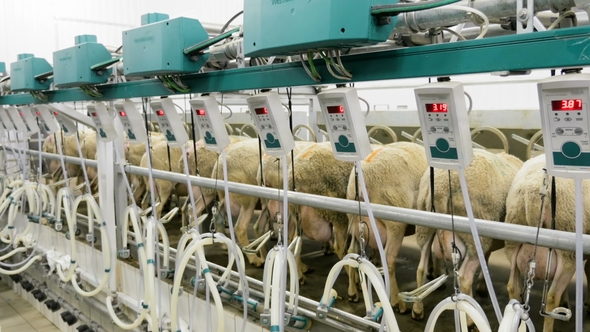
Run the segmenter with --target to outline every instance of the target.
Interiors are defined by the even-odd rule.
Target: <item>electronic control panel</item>
[[[555,76],[542,80],[538,85],[538,89],[545,150],[547,171],[549,175],[571,178],[586,178],[590,176],[590,147],[589,140],[590,118],[589,106],[590,98],[590,74],[568,74],[567,75]]]
[[[52,110],[46,105],[36,105],[32,107],[34,113],[39,120],[42,126],[47,133],[47,134],[51,134],[55,133],[60,130],[59,126],[56,120],[52,114]]]
[[[169,146],[174,147],[181,147],[187,142],[189,138],[184,126],[181,118],[177,111],[172,99],[168,98],[165,98],[150,102],[150,105],[158,123],[159,123],[161,132],[165,135]]]
[[[59,104],[54,104],[50,105],[50,109],[52,109],[52,113],[57,121],[65,136],[70,136],[76,134],[77,130],[76,123],[71,119],[62,113],[66,106]]]
[[[127,135],[129,142],[134,143],[142,143],[147,141],[147,135],[145,125],[145,121],[133,102],[127,100],[120,102],[114,104],[115,109],[116,113],[120,120],[122,124],[123,128]]]
[[[214,96],[203,96],[190,100],[189,102],[191,106],[191,110],[194,114],[200,135],[205,144],[205,148],[212,151],[220,152],[230,144],[229,136],[225,127],[217,101]]]
[[[7,132],[14,130],[17,131],[17,129],[12,121],[9,116],[5,108],[1,107],[0,108],[0,121],[1,119],[3,129]]]
[[[111,141],[117,138],[117,133],[114,126],[113,120],[111,117],[105,104],[101,102],[93,103],[87,105],[88,116],[91,118],[95,126],[99,139],[106,142]]]
[[[367,157],[371,151],[371,147],[359,101],[356,89],[352,88],[337,88],[331,90],[325,91],[318,94],[318,98],[321,109],[325,119],[326,127],[327,131],[336,159],[343,161],[360,161]]]
[[[259,136],[262,141],[266,154],[277,157],[285,155],[293,149],[295,145],[293,136],[289,128],[287,111],[284,110],[277,91],[270,91],[246,98],[250,111],[251,115],[258,130]]]
[[[416,88],[415,92],[424,145],[428,162],[431,167],[450,169],[466,168],[471,163],[473,156],[473,151],[467,111],[462,83],[454,82],[438,82],[429,84]]]
[[[10,106],[6,108],[7,111],[9,116],[18,132],[23,133],[27,132],[28,134],[28,129],[26,125],[20,115],[19,112],[15,106]]]
[[[33,134],[38,133],[40,130],[38,123],[33,113],[32,109],[28,106],[21,106],[17,108],[20,116],[23,119],[27,129],[28,133],[32,135]]]

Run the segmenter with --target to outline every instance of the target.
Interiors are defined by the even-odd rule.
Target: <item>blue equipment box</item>
[[[92,85],[106,83],[112,70],[112,69],[91,70],[93,65],[112,59],[111,55],[104,45],[97,43],[97,37],[93,35],[82,35],[75,37],[75,46],[57,51],[53,53],[54,75],[55,86],[60,88],[67,87],[76,87],[86,85]]]
[[[44,58],[37,58],[32,54],[25,54],[27,53],[17,55],[18,61],[10,63],[11,87],[12,92],[24,92],[48,90],[53,80],[52,78],[47,77],[40,79],[36,79],[36,76],[43,74],[52,72],[52,67]]]
[[[371,14],[371,7],[375,5],[383,5],[396,4],[399,0],[269,0],[265,1],[255,0],[244,0],[244,51],[246,56],[253,57],[280,55],[292,55],[306,52],[338,48],[347,48],[371,45],[386,41],[396,25],[397,17],[392,17],[381,21]]]
[[[183,50],[188,47],[192,46],[208,39],[208,34],[199,21],[195,19],[180,17],[169,20],[166,14],[153,13],[142,15],[142,27],[129,30],[123,32],[124,75],[129,77],[195,73],[199,71],[206,62],[209,56],[208,54],[201,54],[192,56],[184,55]]]

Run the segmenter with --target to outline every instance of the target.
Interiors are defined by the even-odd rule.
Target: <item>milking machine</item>
[[[564,71],[564,75],[550,77],[538,83],[538,90],[546,160],[546,170],[548,175],[552,176],[551,209],[552,217],[551,228],[555,229],[556,200],[555,177],[573,179],[575,184],[575,214],[576,248],[575,252],[576,262],[576,296],[575,321],[576,331],[583,331],[583,302],[584,264],[583,260],[584,206],[582,187],[582,180],[590,178],[590,145],[588,139],[590,124],[589,108],[590,102],[590,74],[580,74],[578,69]],[[548,283],[548,276],[553,250],[549,249],[542,303],[541,315],[560,320],[569,320],[572,312],[566,308],[558,307],[549,312],[545,310],[547,299]],[[535,264],[534,259],[530,264],[530,270],[534,271]]]
[[[311,321],[297,314],[299,290],[299,276],[294,253],[300,250],[300,237],[296,235],[290,245],[288,233],[289,224],[287,190],[288,192],[288,175],[287,154],[295,147],[295,141],[288,126],[289,120],[278,95],[277,91],[266,91],[259,94],[246,98],[253,119],[266,154],[281,159],[283,185],[283,203],[276,216],[277,228],[277,243],[267,255],[264,267],[263,281],[264,289],[264,311],[261,315],[261,322],[263,326],[270,326],[271,331],[283,331],[287,326],[301,329],[310,329]],[[288,305],[286,305],[287,272],[290,280]],[[261,237],[263,243],[270,235]]]
[[[71,248],[70,259],[67,276],[64,272],[64,266],[58,263],[56,269],[60,278],[64,282],[70,282],[78,294],[87,297],[94,296],[101,292],[108,281],[111,268],[111,259],[109,242],[106,230],[107,225],[102,217],[102,213],[90,190],[86,167],[77,136],[75,138],[79,155],[82,160],[82,168],[86,185],[86,193],[74,199],[69,183],[66,170],[62,142],[64,136],[77,135],[76,123],[61,113],[66,106],[56,104],[49,106],[36,106],[37,114],[49,134],[54,134],[61,127],[61,139],[54,139],[61,157],[61,164],[66,186],[58,191],[57,196],[56,217],[55,230],[61,230],[62,221],[61,217],[62,213],[61,209],[63,205],[68,229],[66,236],[70,240]],[[103,260],[103,269],[102,276],[96,288],[90,291],[85,291],[80,287],[76,270],[78,266],[76,244],[76,237],[79,233],[76,226],[78,208],[82,202],[86,204],[88,220],[88,233],[85,239],[92,244],[93,253],[96,239],[94,235],[94,226],[95,220],[100,230]]]
[[[184,234],[179,243],[177,253],[173,288],[171,298],[171,331],[181,331],[178,313],[178,300],[180,293],[180,285],[186,267],[190,260],[194,256],[197,268],[197,275],[192,280],[195,297],[198,288],[205,288],[207,307],[206,305],[207,329],[211,329],[210,315],[209,313],[211,305],[209,301],[211,294],[214,299],[217,317],[217,332],[225,331],[225,319],[222,300],[222,296],[242,302],[245,320],[247,316],[247,311],[250,304],[249,295],[245,272],[245,262],[241,252],[235,246],[235,239],[231,215],[228,209],[231,240],[222,234],[216,232],[213,223],[209,233],[199,234],[197,229],[199,222],[196,215],[195,202],[189,176],[186,152],[186,144],[188,140],[188,135],[171,99],[163,98],[151,102],[150,105],[168,142],[169,146],[181,148],[184,164],[190,202],[193,207],[190,218],[194,221],[194,227]],[[207,133],[200,131],[203,138],[207,138],[207,148],[219,151],[225,156],[224,148],[230,144],[217,104],[208,103],[194,110],[200,122],[207,124]],[[229,248],[228,266],[226,271],[216,285],[213,279],[205,256],[204,247],[216,243],[223,243]],[[235,260],[241,276],[238,290],[233,294],[227,289],[230,273]],[[227,182],[226,162],[224,162],[224,175]],[[226,206],[229,210],[229,195],[226,195]],[[193,330],[192,318],[188,329]],[[189,239],[193,240],[184,248]],[[198,101],[190,104],[197,105]]]
[[[37,246],[39,239],[41,218],[53,215],[54,198],[52,190],[48,187],[41,184],[41,159],[39,154],[38,182],[29,182],[29,167],[26,156],[17,148],[19,152],[16,156],[22,168],[21,173],[21,180],[17,180],[8,182],[0,198],[0,217],[8,211],[7,225],[0,234],[0,241],[8,245],[0,250],[3,255],[0,258],[0,274],[14,275],[23,272],[35,262],[43,259],[43,253],[39,253]],[[0,109],[0,113],[4,113],[3,120],[3,127],[7,128],[5,121],[11,121],[17,142],[19,133],[26,138],[28,134],[35,134],[34,130],[24,124],[19,113],[15,107],[9,107],[8,110]],[[18,253],[30,251],[25,258],[17,263],[9,263],[3,262]],[[24,230],[18,235],[15,225],[16,218],[27,223]],[[2,136],[11,134],[8,132],[2,132]],[[36,232],[32,235],[32,228],[36,228]],[[5,254],[11,247],[13,250]],[[4,144],[12,144],[8,142]]]
[[[384,280],[379,270],[366,258],[364,231],[365,223],[359,220],[359,228],[361,247],[361,254],[348,254],[330,270],[321,300],[317,309],[317,318],[325,319],[338,294],[332,288],[343,266],[351,267],[350,273],[354,273],[354,268],[358,270],[366,311],[365,319],[377,321],[381,318],[381,331],[386,326],[388,331],[400,331],[392,308],[390,304],[390,283],[388,271],[387,259],[375,220],[370,205],[370,200],[364,179],[361,163],[371,152],[371,147],[363,116],[360,109],[359,99],[355,88],[341,87],[325,91],[318,94],[319,103],[326,122],[326,128],[336,160],[354,161],[355,167],[355,176],[358,180],[366,207],[370,225],[376,241],[383,266]],[[380,302],[373,303],[372,289],[377,293]],[[361,202],[357,188],[359,211]]]
[[[499,322],[503,319],[489,273],[486,260],[475,223],[465,176],[465,170],[472,161],[473,156],[470,131],[462,84],[443,80],[436,82],[415,89],[419,117],[423,135],[423,139],[427,160],[433,174],[435,166],[449,171],[449,186],[450,184],[450,170],[458,170],[463,197],[472,234],[483,275]],[[480,331],[491,331],[490,325],[485,314],[477,302],[470,296],[461,292],[459,281],[459,270],[463,255],[455,244],[455,234],[453,225],[452,262],[453,266],[454,294],[439,303],[431,313],[428,320],[425,331],[434,331],[437,320],[441,313],[446,310],[454,310],[456,331],[467,331],[467,315],[471,318]],[[440,285],[442,279],[436,279],[422,288],[423,295],[432,292],[436,286]],[[431,199],[433,199],[433,178],[431,174]],[[401,293],[402,298],[408,299],[408,294]],[[411,296],[421,295],[415,291]],[[449,195],[453,196],[452,191],[449,187]],[[451,204],[451,216],[453,214]]]

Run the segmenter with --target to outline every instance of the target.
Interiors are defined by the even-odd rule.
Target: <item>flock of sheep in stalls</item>
[[[382,145],[373,144],[371,154],[361,162],[371,203],[464,216],[466,211],[457,172],[438,169],[434,171],[434,195],[431,195],[431,171],[428,166],[423,146],[408,141]],[[526,161],[504,152],[495,153],[481,149],[474,149],[472,162],[466,170],[466,177],[475,218],[537,227],[541,208],[540,187],[546,179],[545,156],[541,154]],[[450,262],[453,241],[462,255],[459,276],[461,292],[471,295],[474,289],[485,293],[480,298],[482,302],[489,302],[482,276],[473,238],[468,234],[408,225],[401,222],[376,219],[387,262],[391,293],[391,305],[399,314],[410,313],[412,318],[419,321],[429,317],[428,309],[436,304],[428,301],[411,303],[404,302],[397,294],[410,289],[401,289],[396,278],[396,262],[402,259],[401,251],[404,238],[414,234],[420,251],[418,263],[414,261],[416,288],[446,272],[444,266]],[[288,157],[290,187],[299,192],[352,200],[356,199],[354,163],[336,160],[329,142],[296,141],[293,163]],[[290,205],[291,237],[299,231],[310,241],[316,241],[327,257],[333,252],[341,260],[347,253],[359,252],[359,223],[369,224],[368,218],[305,206]],[[259,154],[259,139],[230,135],[231,143],[227,150],[228,181],[282,189],[282,171],[275,157]],[[224,204],[224,193],[221,183],[218,190],[195,187],[188,189],[185,184],[156,179],[155,188],[158,206],[154,214],[167,221],[166,229],[172,233],[187,229],[191,205],[177,203],[192,190],[196,203],[196,214],[210,213],[212,204]],[[241,249],[252,242],[247,232],[252,229],[257,238],[272,228],[281,202],[232,193],[230,197],[232,218],[237,218],[236,238]],[[495,250],[503,250],[511,268],[507,287],[508,297],[520,300],[529,261],[534,251],[534,245],[480,238],[487,259]],[[547,312],[568,302],[567,287],[575,272],[575,256],[573,252],[553,250],[554,259],[549,269],[550,286],[546,306]],[[189,142],[186,148],[190,174],[223,180],[221,156],[206,149],[203,141]],[[184,165],[181,148],[169,147],[163,134],[152,128],[149,137],[153,169],[183,173]],[[574,232],[574,181],[556,177],[556,230]],[[44,138],[43,152],[57,153],[56,140],[62,140],[65,155],[79,157],[74,136],[63,136],[59,133]],[[148,167],[145,144],[125,143],[125,159],[130,165]],[[148,208],[149,185],[147,177],[129,175],[136,200],[143,210]],[[97,160],[96,132],[89,130],[78,130],[83,157]],[[307,261],[300,254],[297,258],[300,284],[312,287],[306,279],[313,270],[311,266],[324,258]],[[362,301],[356,274],[349,272],[347,294],[339,294],[352,302]],[[244,251],[250,265],[249,272],[264,265],[267,248],[263,247],[256,252]],[[537,252],[536,280],[545,280],[546,260],[549,249],[540,247]],[[542,227],[551,228],[552,215],[550,183],[542,217]],[[50,181],[57,182],[63,180],[59,161],[47,161]],[[67,172],[79,186],[84,182],[80,165],[66,164]],[[88,178],[96,196],[97,170],[88,166]],[[368,232],[365,245],[376,253],[378,247],[373,232]],[[545,317],[543,331],[553,331],[554,319]],[[586,200],[590,199],[590,182],[584,181],[583,189]],[[584,207],[585,223],[590,222],[590,203]],[[223,223],[223,218],[218,218],[210,222]],[[372,260],[378,262],[379,255],[373,254]]]

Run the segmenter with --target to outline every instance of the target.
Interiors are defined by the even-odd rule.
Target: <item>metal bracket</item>
[[[526,0],[526,8],[523,7],[525,0],[519,0],[515,3],[517,3],[516,19],[517,34],[533,32],[534,24],[534,0]],[[526,24],[526,27],[523,25]]]

